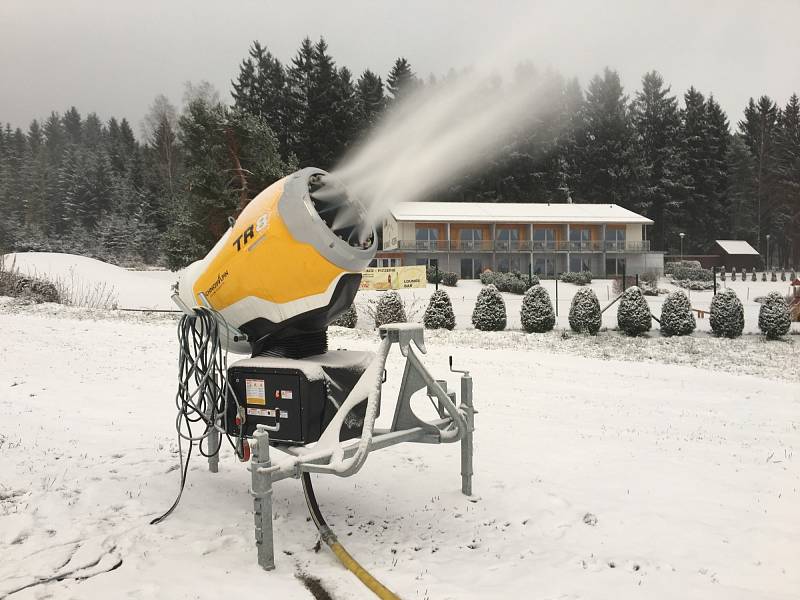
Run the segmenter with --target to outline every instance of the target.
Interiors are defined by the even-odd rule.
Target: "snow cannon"
[[[174,299],[184,310],[203,307],[218,313],[230,333],[221,337],[221,344],[234,352],[256,355],[267,353],[293,358],[301,358],[326,352],[326,326],[351,305],[360,284],[361,274],[374,256],[377,247],[374,227],[365,220],[366,208],[334,177],[318,168],[304,168],[272,184],[249,203],[206,257],[190,265],[180,274]]]
[[[422,362],[425,347],[422,323],[390,323],[379,327],[375,351],[327,348],[327,325],[351,305],[361,283],[361,274],[376,253],[376,235],[363,206],[336,177],[316,168],[303,168],[261,191],[245,208],[206,257],[182,271],[172,297],[184,313],[178,325],[177,439],[180,463],[180,491],[171,508],[151,523],[160,523],[176,508],[184,489],[193,447],[207,458],[210,472],[219,472],[221,446],[226,440],[239,460],[250,463],[258,564],[266,570],[274,569],[272,485],[284,479],[300,477],[309,512],[324,541],[347,568],[381,598],[398,598],[363,569],[345,550],[323,518],[312,485],[311,474],[350,477],[359,473],[370,453],[402,443],[461,444],[461,492],[472,499],[474,413],[471,375],[465,370],[449,368],[460,375],[460,405],[444,379],[435,379]],[[405,360],[389,427],[376,427],[381,411],[383,387],[390,376],[387,361],[391,349],[397,347]],[[229,364],[226,349],[250,355]],[[411,402],[422,395],[431,402]]]

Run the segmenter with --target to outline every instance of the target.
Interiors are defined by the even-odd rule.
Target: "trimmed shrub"
[[[678,280],[709,281],[713,281],[714,277],[712,270],[696,267],[680,266],[673,269],[672,274],[673,279]]]
[[[476,329],[483,331],[499,331],[504,329],[507,321],[505,304],[501,295],[498,290],[494,285],[491,284],[482,288],[478,295],[475,307],[472,314],[472,323]]]
[[[731,279],[732,281],[736,281],[736,277],[737,273],[735,266],[731,268]]]
[[[441,274],[441,283],[446,286],[453,287],[457,286],[458,280],[459,282],[459,277],[457,273],[451,272],[445,272]]]
[[[710,324],[713,332],[718,336],[732,338],[739,337],[742,333],[744,325],[744,318],[743,307],[735,292],[730,287],[715,295],[711,302],[710,313]]]
[[[741,275],[741,279],[742,281],[746,281],[747,275],[747,271],[746,267],[742,269]]]
[[[755,267],[752,272],[751,279],[752,282],[756,282],[757,280],[757,276]]]
[[[485,269],[480,275],[481,284],[486,285],[495,284],[495,273],[489,269]]]
[[[595,293],[591,288],[584,288],[577,291],[572,301],[569,313],[569,323],[574,332],[582,333],[586,332],[595,335],[599,330],[602,322],[599,302]]]
[[[724,264],[719,271],[720,279],[722,281],[726,281],[726,270]]]
[[[661,318],[661,333],[666,336],[682,336],[689,335],[696,329],[696,319],[691,309],[691,305],[688,297],[683,291],[679,290],[668,295],[662,307]]]
[[[401,297],[396,291],[391,290],[382,293],[378,301],[375,313],[375,326],[379,327],[385,324],[392,323],[405,323],[407,319]]]
[[[664,268],[664,274],[667,275],[674,274],[675,269],[683,268],[692,269],[698,269],[702,267],[699,261],[673,261],[665,263]]]
[[[523,329],[529,333],[543,333],[552,330],[555,324],[555,316],[552,304],[548,293],[546,289],[540,285],[535,285],[527,290],[523,298],[521,309],[521,321]]]
[[[670,282],[681,287],[687,289],[698,291],[712,290],[714,286],[714,281],[705,281],[683,280],[673,280]]]
[[[767,277],[766,272],[765,270],[763,273],[762,271],[762,282],[766,282],[767,281]]]
[[[772,291],[766,297],[760,308],[758,324],[760,329],[768,339],[777,339],[785,335],[789,331],[791,324],[788,307],[785,299],[778,291]]]
[[[443,272],[432,267],[428,266],[426,269],[426,277],[427,283],[431,284],[442,283],[443,277]]]
[[[640,289],[636,285],[625,290],[620,301],[617,314],[618,326],[621,331],[630,336],[637,336],[650,330],[652,325],[652,320],[649,306]]]
[[[512,272],[510,273],[494,273],[492,277],[492,283],[497,287],[498,291],[517,294],[524,294],[531,286],[539,283],[538,277],[531,278],[518,272]]]
[[[561,274],[561,282],[572,283],[578,285],[585,285],[591,283],[592,279],[592,275],[591,271],[582,271],[578,272],[565,272]]]
[[[771,276],[771,282],[777,282],[778,280],[777,275],[775,271],[772,271]]]
[[[527,289],[531,287],[528,282],[521,279],[513,278],[510,282],[509,289],[508,291],[512,293],[521,295],[526,293]]]
[[[781,275],[780,277],[781,281],[786,281],[786,274],[785,270],[783,270],[781,271]]]
[[[330,325],[348,328],[355,328],[357,324],[358,315],[354,304],[351,304],[346,311],[339,315]]]
[[[455,317],[451,301],[446,291],[441,289],[436,291],[431,295],[430,300],[423,317],[423,323],[425,328],[430,329],[445,329],[452,330],[455,326]]]

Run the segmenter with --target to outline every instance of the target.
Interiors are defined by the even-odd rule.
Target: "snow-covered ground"
[[[447,371],[447,356],[474,375],[476,410],[475,503],[460,495],[459,447],[406,444],[374,453],[354,478],[316,477],[315,484],[322,510],[347,549],[375,575],[404,598],[740,598],[795,599],[800,588],[800,465],[793,452],[800,446],[799,336],[768,344],[754,335],[730,341],[699,334],[687,339],[643,338],[630,341],[611,331],[594,338],[562,334],[528,335],[512,331],[487,334],[464,330],[426,333],[429,368],[457,390],[458,379]],[[147,523],[173,503],[178,483],[173,401],[176,372],[175,316],[127,314],[44,305],[23,307],[3,300],[0,315],[0,598],[209,598],[246,596],[312,598],[295,574],[317,577],[334,599],[372,597],[325,549],[315,552],[316,530],[308,520],[299,481],[281,481],[275,487],[277,571],[265,573],[256,566],[248,471],[225,449],[218,474],[211,475],[196,458],[180,506],[158,527]],[[370,349],[378,342],[374,332],[331,328],[331,348]],[[381,423],[391,419],[402,362],[398,353],[391,355]],[[465,282],[455,289],[466,299],[456,304],[461,326],[477,287]],[[169,277],[153,286],[136,301],[145,306],[156,305]],[[148,275],[116,272],[122,282]],[[725,364],[740,361],[726,374]]]

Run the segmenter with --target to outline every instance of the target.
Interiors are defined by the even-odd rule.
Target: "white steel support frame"
[[[272,484],[286,478],[300,478],[303,472],[325,473],[345,477],[353,475],[363,466],[369,452],[406,442],[435,444],[461,442],[461,492],[472,497],[474,409],[472,394],[472,379],[468,371],[456,370],[450,365],[452,371],[461,373],[461,402],[456,408],[456,393],[447,391],[446,381],[434,379],[421,362],[416,349],[425,354],[423,329],[421,324],[391,324],[380,327],[381,344],[373,362],[360,379],[314,447],[294,447],[285,449],[288,455],[273,464],[270,454],[269,432],[278,430],[278,426],[258,425],[251,442],[252,456],[249,468],[252,478],[251,494],[254,499],[255,535],[259,565],[267,571],[275,568],[273,533]],[[380,397],[385,361],[391,347],[397,342],[406,362],[393,420],[390,429],[374,429]],[[366,400],[367,406],[361,438],[339,442],[339,431],[344,419],[353,407]],[[411,397],[422,388],[436,405],[439,418],[432,421],[421,420],[411,408]],[[209,470],[217,473],[218,463],[209,458]]]

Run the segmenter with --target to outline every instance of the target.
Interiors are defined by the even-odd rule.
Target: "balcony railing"
[[[430,241],[412,240],[398,240],[397,250],[431,252],[528,252],[539,253],[562,252],[590,253],[609,252],[650,252],[650,240],[636,241],[559,241],[525,240],[504,241],[480,240],[471,241],[461,240],[434,240]]]

